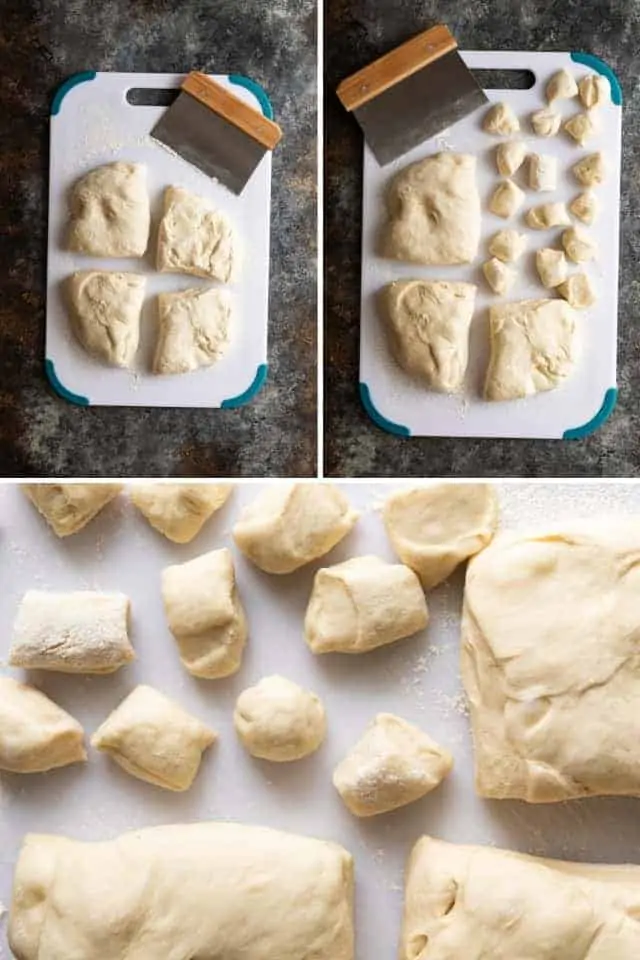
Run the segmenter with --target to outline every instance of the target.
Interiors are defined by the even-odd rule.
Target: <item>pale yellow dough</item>
[[[523,203],[525,198],[524,192],[515,184],[510,180],[504,180],[495,189],[489,201],[489,210],[496,215],[504,219],[510,218],[519,210]]]
[[[210,201],[179,187],[171,186],[164,191],[164,213],[159,227],[157,253],[157,269],[162,272],[178,272],[212,279],[227,283],[233,280],[237,271],[234,233],[228,218],[220,211],[215,209]]]
[[[591,190],[587,190],[577,196],[570,205],[569,209],[577,218],[589,226],[595,221],[598,211],[598,202],[595,195]]]
[[[568,258],[576,263],[585,262],[591,260],[596,256],[597,250],[596,244],[584,230],[575,227],[571,227],[562,233],[562,243]]]
[[[578,86],[574,77],[565,69],[561,69],[552,76],[546,87],[546,93],[547,101],[550,103],[558,99],[570,99],[578,95]]]
[[[150,483],[135,485],[131,488],[131,500],[147,520],[149,524],[171,541],[178,543],[187,543],[192,541],[200,532],[207,521],[225,504],[233,489],[233,484],[187,483]]]
[[[557,291],[574,309],[585,309],[592,305],[596,302],[597,298],[595,291],[588,275],[584,273],[578,273],[568,277],[566,281],[558,286]]]
[[[591,139],[598,134],[599,130],[598,124],[589,113],[581,113],[572,117],[564,123],[564,130],[575,140],[578,145],[583,146]]]
[[[518,260],[527,248],[527,237],[523,234],[519,234],[516,230],[506,229],[497,232],[492,238],[489,245],[489,253],[493,256],[504,262],[513,262]]]
[[[603,76],[599,74],[594,74],[582,78],[579,83],[579,96],[584,107],[590,110],[609,102],[610,98],[610,88],[609,81]]]
[[[201,287],[158,294],[157,300],[158,322],[158,334],[154,362],[154,373],[162,375],[182,374],[214,365],[227,353],[231,341],[233,322],[233,299],[228,290]]]
[[[536,268],[543,286],[550,289],[557,287],[565,281],[567,276],[567,262],[564,252],[549,248],[544,248],[536,252]]]
[[[46,771],[86,760],[83,729],[77,721],[40,691],[33,687],[19,682],[8,676],[2,676],[0,680],[0,770],[24,774]]]
[[[78,253],[106,258],[143,257],[147,247],[150,224],[150,208],[147,187],[146,167],[142,164],[115,162],[94,169],[81,178],[73,188],[70,201],[70,224],[67,249]]]
[[[515,270],[507,265],[501,260],[495,257],[484,263],[482,269],[487,283],[495,294],[500,295],[504,295],[510,290],[514,283],[517,275]]]
[[[556,157],[534,153],[529,156],[529,185],[532,190],[542,192],[552,192],[556,190],[557,186],[557,161]]]
[[[34,505],[58,537],[65,537],[80,532],[110,502],[120,493],[123,484],[64,484],[42,483],[42,484],[21,484],[22,491]]]
[[[251,756],[274,762],[290,762],[299,760],[315,752],[322,744],[326,731],[325,710],[319,697],[282,676],[274,675],[262,679],[254,686],[243,691],[237,700],[234,712],[234,726],[241,740]]]
[[[606,174],[606,167],[602,153],[598,152],[587,156],[573,165],[572,170],[576,179],[582,186],[587,187],[598,185],[604,181]]]
[[[90,270],[75,273],[66,279],[64,289],[70,316],[70,323],[75,337],[88,354],[112,366],[127,368],[132,366],[139,345],[140,329],[140,319],[147,278],[140,274]]]
[[[516,133],[520,130],[520,125],[517,117],[510,105],[501,101],[489,108],[483,120],[483,128],[485,132],[498,136],[507,136]]]
[[[563,116],[551,107],[546,107],[535,112],[531,115],[530,120],[532,128],[537,136],[546,137],[551,137],[556,135],[560,128]]]
[[[546,230],[556,226],[566,225],[570,225],[571,221],[569,217],[565,203],[561,202],[552,202],[532,207],[527,211],[525,219],[528,226],[533,229]]]
[[[526,155],[526,144],[522,141],[515,140],[499,144],[496,148],[496,164],[498,172],[504,177],[510,177],[514,175],[524,162]]]

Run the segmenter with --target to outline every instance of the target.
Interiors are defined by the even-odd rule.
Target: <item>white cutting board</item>
[[[429,628],[412,638],[362,656],[328,655],[314,658],[303,640],[302,623],[316,564],[292,576],[274,577],[259,572],[233,548],[229,533],[238,512],[265,484],[244,483],[192,544],[177,547],[154,532],[122,496],[81,533],[62,541],[56,538],[13,484],[0,489],[0,564],[3,572],[0,614],[0,660],[6,661],[15,609],[27,588],[123,590],[132,598],[132,640],[139,658],[112,676],[91,678],[39,672],[31,678],[83,723],[89,735],[138,681],[157,686],[220,732],[220,742],[207,753],[191,791],[176,795],[133,779],[104,756],[91,750],[88,764],[30,776],[0,774],[0,902],[9,906],[13,867],[23,835],[28,831],[61,833],[84,840],[107,839],[131,828],[221,818],[263,825],[338,841],[354,854],[356,865],[357,960],[395,960],[401,913],[404,862],[414,841],[425,832],[452,841],[507,846],[521,851],[586,861],[640,862],[640,820],[634,799],[597,799],[535,807],[518,802],[481,800],[474,795],[470,731],[459,680],[458,657],[462,575],[429,594]],[[197,681],[182,668],[163,614],[159,588],[161,568],[225,545],[232,546],[241,594],[251,631],[240,673],[225,681]],[[392,711],[421,726],[454,753],[455,769],[444,784],[424,799],[393,813],[361,822],[349,814],[331,784],[332,769],[352,746],[369,720],[379,711]],[[318,692],[327,708],[328,737],[318,753],[301,762],[277,765],[250,759],[238,742],[231,722],[234,702],[241,689],[276,671]],[[499,484],[503,528],[510,528],[587,515],[639,512],[640,484],[522,483]],[[332,562],[371,552],[393,561],[378,509],[386,496],[401,483],[341,483],[352,504],[364,513],[351,535],[322,562]]]
[[[557,156],[559,164],[558,190],[553,193],[540,193],[528,190],[526,162],[513,179],[527,194],[521,211],[508,222],[488,212],[487,203],[500,178],[495,167],[495,146],[504,140],[485,133],[481,125],[488,106],[460,122],[440,136],[426,142],[383,169],[365,144],[364,159],[361,322],[360,333],[360,393],[366,409],[379,426],[401,436],[571,438],[586,436],[602,424],[616,403],[616,370],[622,108],[620,86],[610,69],[596,58],[581,54],[534,52],[467,52],[460,54],[471,69],[531,70],[537,81],[531,89],[485,90],[490,102],[509,102],[520,119],[521,131],[516,137],[526,140],[528,151]],[[606,181],[595,189],[601,208],[595,224],[587,228],[600,249],[596,260],[584,266],[594,282],[599,300],[591,309],[578,312],[582,355],[572,375],[560,388],[518,401],[486,402],[481,397],[488,360],[488,306],[499,302],[553,296],[541,286],[535,268],[534,251],[545,246],[559,246],[562,227],[547,231],[531,231],[524,222],[524,214],[531,206],[555,200],[570,202],[581,190],[569,168],[584,155],[602,150],[608,170]],[[377,239],[386,217],[385,196],[389,183],[401,169],[432,154],[447,150],[476,154],[478,161],[478,182],[482,205],[482,231],[478,257],[471,266],[425,267],[384,259],[376,255]],[[469,281],[477,284],[476,306],[471,328],[469,365],[464,392],[457,396],[437,394],[411,378],[394,362],[374,299],[378,290],[391,281],[412,278]],[[564,131],[551,138],[535,137],[528,121],[529,114],[545,105],[544,89],[551,74],[564,67],[578,79],[599,70],[611,80],[613,101],[597,111],[601,125],[600,134],[581,149]],[[481,265],[488,259],[487,240],[501,228],[514,228],[528,235],[528,251],[517,264],[518,280],[505,299],[493,295],[482,274]],[[578,98],[554,103],[565,119],[583,109]]]
[[[125,96],[131,88],[173,89],[179,87],[184,77],[176,74],[89,73],[72,76],[60,90],[52,104],[46,334],[46,372],[53,387],[62,397],[78,404],[179,407],[236,407],[248,402],[262,386],[267,374],[271,177],[271,152],[266,153],[240,198],[153,140],[148,134],[167,107],[130,105]],[[235,305],[235,324],[228,353],[213,366],[183,375],[159,376],[150,373],[156,340],[156,293],[209,285],[212,281],[181,274],[160,274],[155,271],[155,246],[164,188],[176,184],[203,196],[228,215],[236,233],[241,260],[237,281],[231,286]],[[95,167],[119,160],[146,164],[153,223],[146,257],[105,259],[74,254],[63,249],[68,219],[68,194],[75,181]],[[148,277],[141,323],[141,340],[134,371],[106,366],[88,355],[72,334],[61,290],[62,281],[75,271],[93,268],[142,272]],[[213,76],[247,104],[272,117],[268,96],[255,82],[241,76]]]

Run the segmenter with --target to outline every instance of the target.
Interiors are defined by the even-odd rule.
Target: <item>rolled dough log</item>
[[[22,491],[34,505],[58,537],[65,537],[79,532],[112,500],[120,493],[123,484],[60,484],[45,483],[41,484],[25,484],[21,486]]]
[[[28,773],[43,772],[87,759],[84,743],[84,731],[79,723],[43,693],[35,688],[19,682],[8,676],[0,677],[0,769],[18,773]]]

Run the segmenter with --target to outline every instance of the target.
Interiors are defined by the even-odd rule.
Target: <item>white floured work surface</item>
[[[260,366],[267,363],[271,178],[271,153],[267,151],[240,198],[151,138],[150,132],[166,107],[130,105],[125,96],[133,88],[176,89],[184,79],[182,75],[98,73],[94,78],[71,88],[62,100],[59,112],[51,117],[51,140],[46,336],[46,355],[63,390],[96,405],[187,407],[217,407],[250,389]],[[69,193],[75,182],[94,168],[118,161],[145,164],[152,217],[149,245],[145,257],[104,259],[65,251]],[[63,281],[75,271],[92,269],[143,273],[147,280],[141,323],[140,345],[133,370],[113,368],[89,356],[72,333],[62,291]],[[169,186],[179,186],[205,198],[227,216],[233,228],[238,261],[234,283],[227,285],[185,274],[157,272],[155,268],[158,225],[161,217],[164,189]],[[157,376],[151,372],[157,337],[157,293],[209,286],[224,286],[232,292],[233,308],[229,347],[223,357],[212,366],[182,375]],[[213,78],[255,109],[262,110],[255,93],[221,75]]]
[[[537,79],[532,89],[486,90],[490,104],[460,122],[440,137],[433,138],[382,169],[365,144],[364,155],[361,324],[360,333],[360,380],[369,390],[374,408],[390,423],[407,429],[411,435],[559,438],[567,431],[582,427],[598,414],[608,391],[616,388],[616,370],[622,108],[610,102],[590,114],[600,125],[600,133],[580,148],[564,130],[549,138],[535,136],[528,121],[531,114],[546,105],[544,89],[553,73],[565,67],[576,79],[596,73],[565,53],[463,52],[466,65],[477,69],[531,70]],[[570,214],[573,224],[588,233],[598,245],[597,259],[585,264],[569,264],[569,274],[584,270],[591,277],[598,300],[589,310],[576,311],[581,353],[573,373],[559,388],[517,401],[487,402],[482,399],[489,354],[488,308],[499,303],[559,296],[541,285],[535,267],[535,250],[551,246],[560,250],[562,227],[532,231],[523,220],[527,209],[548,202],[570,202],[583,190],[570,170],[578,160],[599,150],[603,153],[607,170],[605,182],[593,188],[600,208],[595,223],[588,227]],[[379,238],[386,221],[386,194],[393,177],[407,166],[442,151],[474,154],[477,159],[477,180],[481,201],[481,239],[475,263],[457,266],[422,266],[378,257]],[[464,391],[456,396],[430,391],[423,382],[412,378],[394,361],[375,299],[377,292],[391,281],[404,279],[464,281],[476,284],[477,293],[470,335],[469,363]],[[512,179],[526,194],[521,210],[507,221],[489,212],[488,201],[501,178],[496,169],[495,148],[508,140],[524,140],[528,151],[558,158],[558,189],[550,193],[529,190],[527,160]],[[515,229],[527,235],[528,249],[514,265],[518,278],[506,297],[492,293],[482,273],[482,264],[489,259],[488,240],[501,229]],[[513,108],[520,122],[520,132],[508,138],[492,136],[483,131],[482,122],[491,103],[506,102]],[[564,120],[585,110],[578,98],[553,102]]]
[[[159,687],[220,732],[220,741],[206,755],[192,790],[176,795],[133,779],[103,755],[91,749],[89,763],[35,776],[1,775],[0,842],[0,902],[9,905],[13,864],[24,832],[57,832],[85,840],[110,838],[126,830],[150,825],[223,818],[264,825],[338,841],[354,853],[357,879],[357,960],[395,960],[401,912],[404,862],[413,842],[425,832],[450,841],[493,844],[537,854],[602,862],[640,862],[640,822],[638,800],[599,799],[536,807],[519,802],[480,800],[474,796],[469,727],[458,677],[459,618],[461,605],[461,574],[428,596],[432,623],[421,635],[366,655],[313,657],[302,640],[302,621],[315,566],[285,578],[261,574],[234,549],[241,596],[249,617],[250,637],[240,673],[226,681],[196,681],[183,670],[163,616],[159,587],[161,568],[230,543],[229,532],[240,505],[252,499],[263,484],[244,484],[192,544],[176,547],[154,532],[122,496],[83,532],[59,542],[13,485],[0,490],[0,561],[3,572],[3,598],[0,610],[3,662],[7,653],[15,607],[26,588],[125,590],[134,606],[132,638],[139,659],[111,677],[93,678],[40,673],[32,678],[92,733],[109,712],[140,681]],[[361,822],[348,813],[331,784],[332,770],[378,711],[391,711],[421,726],[455,755],[455,770],[440,788],[414,805]],[[233,730],[232,711],[238,692],[263,676],[277,671],[319,693],[327,707],[328,737],[318,754],[297,763],[278,765],[252,759],[243,750]],[[546,522],[572,517],[640,511],[640,484],[499,484],[503,528]],[[378,508],[386,495],[402,484],[341,484],[354,505],[365,512],[352,534],[329,557],[331,563],[370,551],[392,560]]]

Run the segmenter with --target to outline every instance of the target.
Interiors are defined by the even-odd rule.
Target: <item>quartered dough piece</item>
[[[610,101],[610,90],[609,81],[603,76],[599,74],[594,74],[583,77],[578,84],[580,100],[585,108],[589,110],[600,106]]]
[[[54,531],[57,536],[64,537],[77,533],[82,529],[110,502],[120,493],[123,484],[60,484],[44,483],[21,485],[21,489]]]
[[[238,548],[258,567],[268,573],[277,574],[290,573],[328,553],[351,531],[360,514],[350,508],[348,500],[341,491],[331,484],[284,483],[265,489],[252,503],[245,507],[233,529],[233,537]]]
[[[30,834],[25,838],[16,867],[8,939],[17,960],[122,960],[214,960],[354,960],[353,863],[347,851],[335,844],[254,826],[225,822],[153,827],[97,843],[84,843],[56,836]]]
[[[514,269],[508,266],[499,259],[495,257],[483,264],[483,273],[488,284],[496,295],[504,295],[510,290],[516,279],[516,273]]]
[[[509,104],[503,102],[493,105],[487,112],[483,120],[483,129],[488,133],[499,136],[507,136],[516,133],[520,130],[520,125],[517,117]]]
[[[69,309],[72,330],[82,347],[92,356],[110,365],[127,368],[131,366],[138,348],[140,332],[140,319],[147,278],[138,274],[89,270],[74,273],[66,280],[65,291]]]
[[[116,708],[92,736],[91,742],[94,747],[110,755],[126,772],[139,779],[172,791],[185,791],[191,786],[199,768],[203,751],[217,740],[216,733],[186,711],[177,703],[150,686],[138,685]]]
[[[86,760],[83,729],[77,721],[36,688],[18,682],[9,676],[0,677],[0,769],[16,773],[33,773],[46,771]]]
[[[544,248],[536,252],[536,268],[540,278],[542,285],[549,289],[557,287],[566,280],[567,274],[567,263],[565,255],[562,251],[555,250],[551,248]]]
[[[576,362],[578,350],[575,317],[569,305],[564,300],[530,300],[492,306],[490,310],[490,336],[491,354],[485,386],[485,399],[493,401],[500,401],[518,399],[558,387],[571,373]]]
[[[185,483],[150,483],[133,486],[131,490],[131,500],[153,527],[170,540],[176,543],[188,543],[194,539],[211,516],[225,504],[233,489],[233,484]]]
[[[462,677],[470,702],[475,748],[477,790],[482,796],[548,802],[593,795],[640,795],[638,696],[640,688],[640,667],[637,654],[640,637],[640,565],[640,517],[632,515],[559,522],[548,527],[502,535],[468,567],[462,627]]]
[[[578,94],[578,86],[574,77],[566,69],[562,69],[554,74],[548,83],[546,89],[547,102],[551,103],[558,99],[570,99],[574,97]]]
[[[598,202],[595,195],[591,190],[587,190],[578,195],[571,203],[569,209],[577,218],[589,226],[595,221],[598,211]]]
[[[387,533],[395,551],[403,562],[417,573],[425,590],[429,590],[448,578],[460,564],[483,548],[491,541],[498,523],[498,503],[493,488],[487,484],[432,483],[426,486],[398,491],[386,500],[383,517]]]
[[[564,123],[563,128],[576,142],[578,145],[582,146],[599,133],[599,129],[597,124],[589,113],[581,113],[572,117]]]
[[[575,227],[571,227],[562,233],[562,243],[568,258],[576,263],[586,262],[593,259],[596,255],[597,250],[596,245],[584,230]]]
[[[571,221],[568,215],[566,204],[562,202],[554,202],[540,205],[530,208],[526,215],[526,223],[530,228],[544,230],[557,226],[565,225],[569,225]]]
[[[393,259],[429,265],[442,265],[472,263],[477,253],[480,236],[481,206],[476,180],[476,156],[446,152],[431,156],[406,168],[395,177],[390,188],[387,201],[388,217],[382,244],[382,255]]]
[[[393,354],[399,365],[407,372],[422,379],[431,389],[443,392],[456,392],[462,387],[467,367],[469,330],[473,314],[477,287],[470,283],[445,281],[407,280],[390,283],[381,291],[379,300]]]
[[[496,215],[505,219],[512,217],[520,208],[524,202],[525,196],[524,192],[515,184],[510,180],[505,180],[498,185],[492,195],[489,202],[489,210]]]
[[[407,637],[424,628],[428,621],[427,606],[418,576],[407,566],[387,563],[374,555],[353,558],[331,567],[320,569],[316,574],[305,620],[305,639],[315,654],[331,652],[362,653]]]
[[[585,309],[594,304],[597,299],[595,291],[587,274],[583,273],[579,273],[569,276],[566,281],[558,286],[557,291],[574,309]]]
[[[121,593],[106,593],[87,591],[56,593],[32,590],[25,594],[20,604],[13,629],[13,642],[9,659],[10,666],[47,670],[76,674],[111,674],[136,657],[128,636],[129,598]]]
[[[560,128],[563,116],[551,107],[546,107],[535,112],[531,115],[530,120],[532,128],[537,136],[546,137],[551,137],[556,135]]]
[[[315,752],[323,742],[326,731],[325,711],[320,698],[284,677],[274,675],[262,679],[254,686],[243,691],[238,698],[234,713],[234,726],[245,747],[252,756],[274,762],[289,762],[299,760]]]
[[[234,565],[230,551],[224,548],[205,554],[185,563],[165,568],[162,574],[162,591],[164,606],[170,629],[178,644],[181,659],[190,674],[209,679],[221,678],[234,674],[239,669],[248,632],[247,623],[236,585]]]
[[[541,192],[554,191],[557,187],[557,159],[553,156],[534,153],[529,156],[529,185],[532,190]]]
[[[506,229],[497,232],[492,238],[489,245],[489,253],[493,256],[504,262],[513,262],[519,259],[527,247],[527,238],[524,234],[520,234],[515,230]]]
[[[140,257],[144,255],[148,242],[150,223],[150,210],[145,166],[133,163],[116,162],[93,169],[78,181],[72,190],[70,204],[70,226],[68,240],[68,249],[74,252],[103,257]]]
[[[496,164],[498,172],[504,177],[512,177],[522,165],[526,156],[526,144],[522,141],[510,141],[508,142],[499,144],[496,148]]]
[[[226,290],[202,287],[159,294],[157,299],[158,309],[158,337],[154,360],[154,372],[161,375],[186,373],[215,364],[227,351],[231,338],[233,303],[231,294]]]
[[[162,272],[176,272],[194,275],[227,283],[234,279],[236,254],[233,230],[226,216],[206,199],[179,187],[171,186],[164,191],[164,212],[159,228],[157,254],[157,269]]]
[[[576,179],[582,186],[589,187],[602,183],[606,175],[606,169],[602,153],[598,152],[587,156],[573,165],[572,170]]]
[[[542,859],[489,847],[460,846],[424,836],[414,845],[407,868],[404,915],[399,960],[525,960],[632,960],[640,954],[640,926],[637,919],[640,908],[640,868],[634,865],[613,866]]]
[[[332,781],[350,812],[359,817],[369,817],[388,812],[416,801],[437,787],[452,769],[453,757],[416,726],[392,714],[382,713],[377,715],[347,756],[335,769]]]

